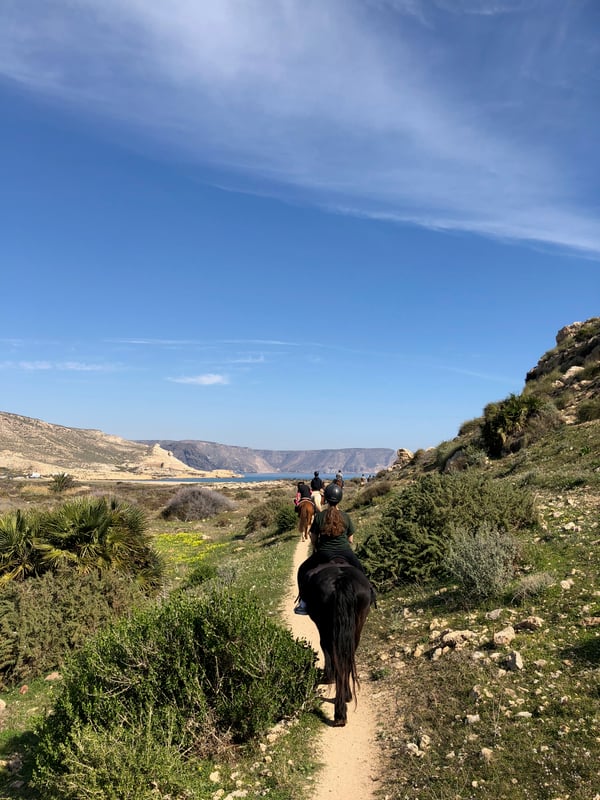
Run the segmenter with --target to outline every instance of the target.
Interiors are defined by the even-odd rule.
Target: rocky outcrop
[[[576,322],[562,328],[556,335],[556,347],[544,354],[536,366],[527,373],[526,384],[552,379],[549,394],[552,399],[559,400],[565,422],[570,423],[576,421],[578,407],[585,401],[597,399],[600,394],[600,316],[581,322]]]

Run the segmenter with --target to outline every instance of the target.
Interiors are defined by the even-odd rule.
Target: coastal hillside
[[[40,420],[6,412],[0,412],[0,473],[6,476],[31,475],[47,476],[65,471],[81,480],[100,479],[114,480],[118,479],[186,477],[197,476],[201,473],[182,462],[172,453],[158,446],[129,441],[97,430],[72,428],[48,423]]]
[[[389,466],[393,461],[397,451],[384,448],[299,451],[256,450],[208,442],[159,440],[131,441],[93,429],[71,428],[8,412],[0,412],[0,475],[32,475],[48,476],[65,471],[82,480],[111,480],[177,478],[210,476],[227,477],[235,473],[304,472],[311,474],[315,469],[327,472],[341,470],[345,473],[374,473]]]
[[[221,444],[213,442],[192,440],[144,440],[143,444],[157,444],[191,467],[203,470],[226,469],[247,473],[283,473],[288,472],[312,474],[315,469],[324,472],[335,472],[339,470],[345,473],[375,473],[390,466],[396,456],[396,450],[383,448],[356,448],[288,451],[284,450],[262,450]]]

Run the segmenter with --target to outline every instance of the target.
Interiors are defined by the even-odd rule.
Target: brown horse
[[[363,626],[367,618],[373,598],[370,582],[364,573],[340,557],[309,570],[302,582],[301,593],[306,603],[309,615],[318,628],[325,663],[324,678],[325,683],[335,683],[336,691],[334,706],[334,726],[344,726],[347,721],[347,704],[352,698],[359,686],[355,657]]]
[[[313,501],[310,499],[303,499],[298,503],[299,517],[298,529],[301,534],[301,540],[305,541],[309,538],[309,534],[315,512],[315,507]]]

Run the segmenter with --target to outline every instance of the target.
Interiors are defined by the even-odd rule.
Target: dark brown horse
[[[321,648],[324,655],[324,682],[335,683],[334,726],[344,726],[347,721],[347,703],[351,701],[359,685],[355,657],[363,627],[368,615],[372,600],[371,585],[366,575],[343,559],[337,558],[310,570],[303,581],[301,594],[306,603],[309,615],[318,628]]]

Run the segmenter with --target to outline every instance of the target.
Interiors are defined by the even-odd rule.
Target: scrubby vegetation
[[[235,503],[227,497],[215,491],[200,487],[181,488],[168,502],[162,513],[165,519],[177,519],[183,521],[199,520],[209,518],[226,511],[232,511],[235,507]]]
[[[517,450],[561,424],[560,419],[554,406],[546,401],[536,393],[524,393],[519,396],[512,394],[500,403],[490,403],[484,410],[484,420],[481,430],[481,440],[489,456],[498,457]]]
[[[292,519],[286,513],[291,509],[295,516],[294,510],[290,498],[285,495],[277,493],[263,502],[253,507],[248,514],[245,530],[247,534],[251,534],[261,529],[267,528],[277,522],[281,514],[287,515],[281,519]]]
[[[353,508],[358,508],[369,505],[377,498],[383,497],[391,492],[393,488],[392,482],[388,480],[383,479],[378,481],[374,481],[361,488],[354,497],[353,502]]]
[[[138,585],[125,576],[114,571],[83,573],[72,570],[63,570],[56,573],[49,572],[25,581],[12,581],[0,587],[0,689],[4,690],[61,666],[66,655],[79,648],[100,628],[144,602],[145,598]]]
[[[141,585],[152,590],[160,587],[163,567],[160,558],[151,545],[144,513],[137,507],[105,497],[74,498],[53,510],[22,512],[18,509],[0,517],[0,583],[15,580],[23,580],[46,573],[70,568],[83,574],[95,572],[100,574],[112,570],[130,575]]]
[[[453,534],[441,567],[468,597],[480,600],[489,597],[498,597],[505,591],[513,578],[519,549],[518,540],[513,534],[502,528],[493,526],[485,522],[473,530],[458,530]]]
[[[389,589],[407,580],[423,580],[442,574],[449,549],[457,535],[482,536],[482,521],[489,525],[488,529],[511,533],[533,528],[537,521],[533,497],[528,491],[506,483],[501,484],[479,473],[466,472],[455,475],[432,474],[423,476],[394,494],[382,508],[377,530],[371,533],[358,553],[379,591]]]
[[[153,755],[165,747],[172,760],[204,759],[218,751],[229,740],[243,743],[310,701],[317,679],[313,650],[293,639],[290,633],[262,616],[260,608],[245,597],[222,591],[198,598],[182,596],[138,614],[98,635],[72,658],[65,673],[64,689],[52,715],[42,724],[34,783],[51,797],[81,797],[81,778],[93,773],[98,784],[97,758],[100,751],[105,765],[108,751],[99,748],[101,738],[110,742],[111,770],[102,770],[100,788],[108,796],[124,797],[123,787],[131,783],[131,755],[124,746],[135,743],[137,769],[135,797],[149,798],[158,791],[165,794],[172,779],[172,762],[162,775],[153,762]]]

